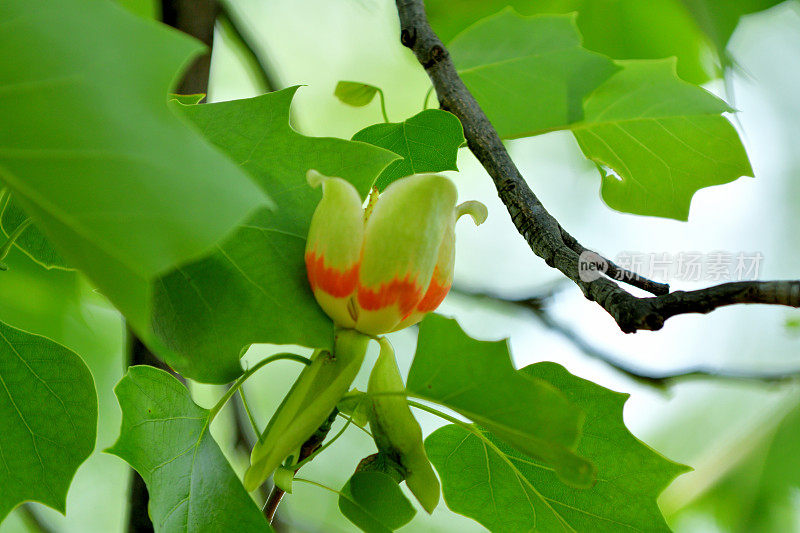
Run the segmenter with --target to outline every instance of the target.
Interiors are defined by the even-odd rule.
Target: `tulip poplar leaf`
[[[0,180],[9,188],[16,203],[30,217],[67,262],[79,268],[140,330],[148,326],[149,282],[176,265],[201,255],[254,209],[267,204],[267,197],[246,174],[167,108],[167,94],[183,66],[203,50],[201,43],[103,0],[10,0],[0,3],[0,18],[3,22],[0,71]]]
[[[501,137],[512,138],[536,135],[555,130],[571,129],[585,155],[603,171],[602,197],[610,207],[622,212],[687,220],[692,195],[701,188],[727,183],[753,172],[738,133],[722,114],[733,111],[729,106],[703,89],[677,78],[675,59],[614,61],[583,48],[573,15],[538,15],[523,17],[508,8],[474,24],[455,37],[448,48],[464,82],[481,105]],[[694,24],[690,16],[684,12],[688,24]]]
[[[0,522],[18,505],[26,501],[38,501],[65,514],[67,491],[78,468],[91,454],[95,445],[97,418],[97,399],[91,373],[79,356],[70,350],[48,339],[22,331],[0,321],[0,440]]]
[[[310,220],[322,193],[305,182],[308,169],[349,180],[365,198],[379,173],[398,155],[377,147],[341,139],[306,137],[289,127],[290,104],[297,87],[253,98],[219,103],[187,106],[172,102],[205,136],[254,177],[259,186],[274,199],[278,207],[275,211],[263,209],[253,215],[207,256],[178,268],[160,279],[154,289],[154,331],[174,353],[168,363],[188,377],[206,382],[222,383],[232,380],[242,372],[238,358],[251,343],[294,344],[319,348],[331,348],[333,325],[315,301],[307,280],[304,259],[305,244]]]
[[[34,224],[30,224],[15,241],[15,245],[27,255],[36,262],[46,268],[70,269],[61,255],[53,247],[39,228]],[[13,234],[16,229],[28,219],[24,211],[7,195],[4,200],[0,202],[0,229],[7,238]]]
[[[429,109],[422,112],[400,123],[375,124],[357,132],[352,140],[364,142],[390,150],[403,157],[390,164],[381,174],[375,185],[380,191],[397,179],[417,173],[458,170],[456,163],[458,149],[465,141],[461,124],[456,116],[444,110]]]
[[[114,389],[122,411],[122,421],[119,439],[107,452],[118,456],[130,464],[144,478],[149,494],[149,513],[156,532],[183,532],[187,533],[207,531],[212,523],[214,530],[250,533],[273,531],[245,489],[209,432],[209,411],[196,405],[186,387],[167,372],[148,366],[132,366]]]
[[[380,89],[369,84],[359,82],[347,81],[339,81],[336,87],[334,94],[343,103],[356,107],[362,107],[368,105],[374,98]]]
[[[367,533],[389,533],[398,529],[410,522],[417,512],[411,503],[405,496],[396,481],[388,475],[378,471],[372,471],[356,472],[347,482],[341,490],[338,501],[339,508],[343,515],[361,530]]]
[[[435,315],[430,315],[421,322],[417,350],[408,376],[407,389],[412,394],[448,407],[486,428],[525,454],[539,459],[557,472],[560,478],[574,487],[587,487],[594,483],[593,465],[574,451],[580,437],[584,414],[581,406],[571,402],[552,384],[540,378],[520,374],[513,366],[506,341],[492,342],[478,341],[467,336],[454,320]]]
[[[776,6],[786,0],[729,0],[723,3],[712,0],[683,0],[682,2],[695,20],[698,26],[709,38],[716,48],[722,62],[726,67],[731,65],[730,59],[725,52],[728,43],[742,16],[760,11]]]
[[[607,3],[592,0],[477,0],[453,9],[449,0],[427,0],[425,4],[428,16],[434,29],[443,41],[447,42],[470,25],[510,5],[524,15],[557,15],[577,14],[576,22],[582,36],[584,47],[615,59],[654,59],[674,56],[678,58],[679,73],[682,78],[693,83],[703,83],[719,74],[710,58],[707,39],[685,6],[695,2],[707,2],[728,13],[732,4],[775,1],[771,0],[729,0],[723,3],[712,0],[652,0],[645,2],[638,0],[614,0],[612,10]],[[504,39],[504,34],[496,34],[484,46],[491,48]]]
[[[611,10],[607,3],[590,0],[476,0],[461,3],[455,10],[449,0],[427,0],[425,4],[427,16],[438,36],[446,42],[472,24],[510,5],[524,15],[544,15],[577,13],[577,25],[584,39],[584,47],[616,59],[656,59],[668,57],[678,57],[678,73],[681,78],[693,83],[701,84],[721,75],[715,61],[710,61],[709,41],[714,47],[720,63],[725,66],[731,65],[725,49],[742,16],[779,5],[784,0],[683,0],[652,0],[645,2],[638,0],[615,0]],[[493,48],[505,35],[498,34],[486,42],[487,48]]]
[[[509,8],[479,21],[454,38],[447,46],[461,78],[487,115],[497,132],[504,138],[520,138],[558,129],[583,119],[583,99],[619,69],[611,59],[583,48],[574,15],[559,15],[524,17]]]
[[[630,213],[687,220],[692,196],[701,188],[730,182],[742,176],[752,176],[753,172],[743,146],[734,127],[721,113],[733,111],[727,104],[706,91],[681,80],[676,76],[674,59],[619,62],[624,68],[595,91],[585,102],[585,121],[573,127],[574,134],[584,154],[602,168],[614,170],[604,173],[601,190],[604,201],[614,209]]]
[[[426,440],[427,453],[441,476],[445,500],[450,509],[476,520],[493,532],[542,531],[586,531],[615,533],[619,531],[670,531],[656,502],[659,493],[678,475],[687,471],[687,467],[669,461],[635,438],[623,423],[623,406],[628,397],[572,375],[558,364],[548,362],[531,365],[519,371],[521,375],[546,381],[563,392],[569,400],[582,408],[587,414],[583,432],[577,451],[597,467],[597,483],[589,489],[579,490],[567,486],[542,462],[520,453],[487,431],[479,430],[492,444],[486,442],[463,427],[448,425],[432,433]]]
[[[798,530],[798,518],[790,503],[800,484],[800,457],[796,452],[796,444],[800,438],[800,407],[797,403],[798,399],[794,396],[791,409],[788,413],[778,408],[779,416],[773,412],[763,423],[769,428],[755,446],[746,446],[733,462],[723,472],[719,479],[685,509],[692,513],[712,513],[717,518],[720,528],[729,531],[756,531],[763,532],[794,531]]]

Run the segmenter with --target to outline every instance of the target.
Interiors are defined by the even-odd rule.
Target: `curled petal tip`
[[[312,188],[316,188],[329,178],[318,171],[314,169],[309,169],[306,174],[306,178],[308,183]]]
[[[476,226],[481,225],[486,219],[488,215],[487,207],[482,203],[478,201],[467,201],[456,206],[456,221],[462,216],[467,214],[471,216]]]

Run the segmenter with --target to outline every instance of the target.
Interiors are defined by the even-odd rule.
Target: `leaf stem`
[[[240,387],[239,392],[240,397],[242,401],[242,405],[245,411],[250,423],[253,430],[256,436],[260,435],[260,431],[247,401],[245,393],[244,387]]]
[[[365,428],[357,424],[353,424],[371,438],[373,437],[373,436],[371,432]],[[346,420],[351,420],[351,417],[348,416],[342,413],[337,413],[339,414],[337,415]]]
[[[423,104],[423,110],[427,110],[428,108],[428,104],[430,97],[433,92],[434,88],[432,85],[428,90],[425,97]]]
[[[336,494],[344,497],[348,499],[344,494],[337,490],[333,488],[323,484],[315,481],[302,478],[294,477],[294,481],[308,484],[327,490]]]
[[[385,122],[389,124],[390,121],[387,114],[385,103],[385,99],[384,94],[382,89],[378,88],[377,89],[377,90],[379,97],[381,109],[381,112]]]
[[[251,368],[244,372],[231,386],[210,411],[207,425],[209,425],[231,397],[237,392],[244,382],[256,372],[264,366],[278,360],[293,360],[308,365],[312,363],[308,358],[292,353],[279,353],[266,358],[260,361]]]

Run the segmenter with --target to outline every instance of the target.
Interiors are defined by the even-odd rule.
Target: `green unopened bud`
[[[425,451],[423,441],[421,428],[412,413],[403,394],[405,389],[395,358],[393,349],[386,339],[382,338],[380,342],[380,354],[369,378],[368,393],[373,401],[373,407],[370,417],[370,426],[377,446],[380,451],[396,458],[405,471],[405,483],[426,511],[430,514],[437,506],[440,495],[440,485]],[[399,393],[395,397],[390,393]]]
[[[333,353],[322,351],[315,354],[310,365],[306,366],[273,416],[251,453],[251,465],[245,474],[244,485],[248,491],[254,490],[265,481],[288,456],[296,452],[328,418],[349,387],[359,371],[370,339],[354,330],[339,330],[336,334]]]

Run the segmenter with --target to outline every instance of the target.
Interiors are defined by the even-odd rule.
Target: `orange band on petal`
[[[374,311],[379,310],[397,304],[401,317],[405,318],[413,311],[422,297],[422,290],[415,282],[410,280],[408,275],[402,280],[394,279],[387,283],[381,284],[377,291],[363,286],[359,286],[358,291],[358,304],[363,310]]]
[[[437,272],[435,271],[429,287],[421,301],[416,305],[416,311],[423,313],[427,313],[435,310],[442,302],[450,290],[451,285],[448,283],[440,283],[437,279]]]
[[[317,257],[314,251],[306,254],[305,259],[308,277],[312,290],[319,289],[337,298],[343,298],[349,296],[355,291],[358,279],[359,263],[344,271],[325,266],[324,256]]]

